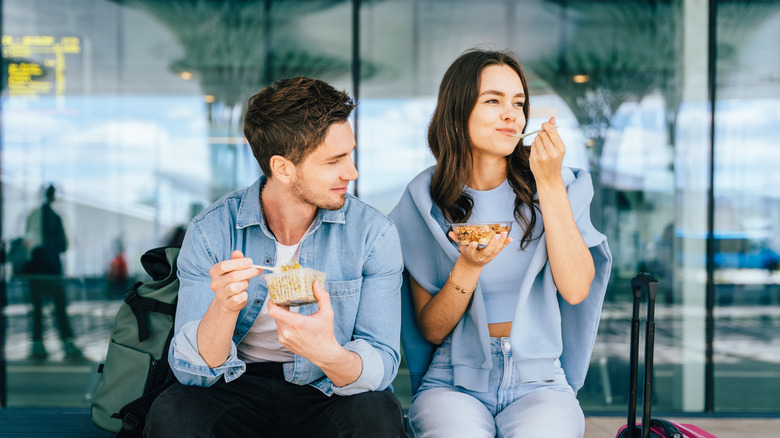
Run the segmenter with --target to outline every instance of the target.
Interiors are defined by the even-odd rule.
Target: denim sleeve
[[[197,331],[201,320],[214,297],[214,293],[210,288],[211,279],[208,272],[211,266],[216,263],[214,252],[209,243],[198,222],[192,222],[188,228],[177,263],[178,267],[178,276],[180,283],[175,322],[174,334],[169,351],[169,362],[175,376],[182,384],[210,387],[224,375],[226,381],[231,381],[239,377],[245,370],[245,363],[237,358],[237,349],[235,343],[231,340],[230,355],[223,364],[215,368],[210,368],[200,355],[197,345]]]
[[[206,387],[213,385],[223,376],[226,382],[230,382],[244,373],[246,367],[244,362],[237,358],[237,349],[235,344],[231,344],[229,356],[223,364],[215,368],[210,368],[202,358],[197,349],[197,331],[200,320],[185,324],[172,340],[169,358],[169,363],[174,374],[182,384]]]
[[[363,278],[359,308],[352,340],[343,346],[361,356],[362,363],[362,373],[356,381],[342,387],[333,386],[334,393],[341,395],[350,395],[367,391],[382,390],[390,386],[397,373],[400,361],[400,334],[401,308],[400,293],[403,265],[398,235],[394,224],[388,223],[369,250],[363,269]]]

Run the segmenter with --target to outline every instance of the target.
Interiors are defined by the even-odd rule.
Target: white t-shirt
[[[277,328],[275,320],[268,315],[268,300],[266,300],[251,328],[237,348],[239,358],[245,362],[293,362],[294,354],[278,342]],[[275,266],[278,267],[291,261],[297,259],[301,242],[299,241],[296,245],[288,246],[276,242],[276,255]],[[299,307],[290,307],[290,311],[298,313]]]

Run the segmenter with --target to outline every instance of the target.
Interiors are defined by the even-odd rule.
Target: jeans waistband
[[[246,363],[246,369],[245,374],[260,377],[284,379],[283,363],[275,362],[257,362],[253,363]]]

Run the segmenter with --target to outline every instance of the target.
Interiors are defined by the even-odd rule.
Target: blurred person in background
[[[43,341],[43,315],[44,301],[48,299],[53,303],[57,329],[61,340],[66,360],[83,360],[83,354],[74,342],[74,335],[67,312],[66,292],[63,282],[63,272],[61,256],[67,249],[68,243],[62,219],[52,206],[56,199],[56,190],[53,184],[46,188],[43,204],[28,215],[26,221],[25,244],[30,251],[29,259],[23,269],[23,275],[27,277],[32,307],[32,345],[31,358],[35,360],[44,360],[49,356]]]
[[[129,286],[128,282],[129,278],[128,267],[123,244],[122,239],[118,237],[115,241],[113,253],[114,254],[109,263],[106,276],[107,282],[107,298],[110,300],[123,297]]]

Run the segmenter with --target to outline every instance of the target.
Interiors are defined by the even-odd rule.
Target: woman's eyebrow
[[[478,95],[481,96],[486,95],[491,94],[489,95],[505,96],[505,93],[501,91],[495,90],[485,90]],[[513,97],[520,98],[525,97],[523,92],[519,93],[518,93]]]

